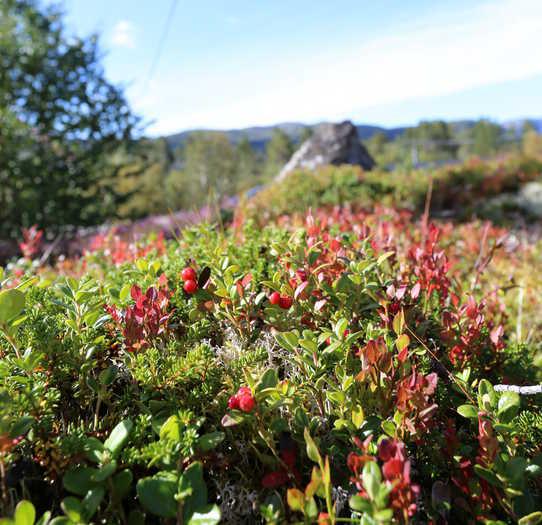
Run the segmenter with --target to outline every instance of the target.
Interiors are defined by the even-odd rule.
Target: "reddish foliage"
[[[451,284],[447,274],[450,268],[450,264],[443,250],[438,247],[438,240],[440,235],[440,231],[434,224],[429,224],[426,241],[411,247],[408,252],[408,257],[413,267],[413,273],[417,278],[420,288],[426,295],[429,299],[433,292],[437,292],[442,305],[448,296],[449,290]],[[415,290],[414,295],[418,295]]]
[[[418,373],[414,370],[411,375],[400,380],[397,385],[396,404],[397,410],[403,414],[402,425],[407,428],[412,435],[419,435],[427,430],[429,422],[437,409],[437,404],[431,402],[431,398],[435,392],[437,384],[438,378],[436,373],[431,373],[426,376]]]
[[[29,228],[22,228],[23,241],[19,243],[19,247],[23,255],[27,259],[32,259],[40,250],[43,234],[42,230],[38,229],[37,225],[34,225]]]
[[[377,383],[382,372],[389,373],[392,371],[393,364],[391,354],[388,350],[383,336],[377,339],[368,341],[365,346],[360,349],[357,354],[360,357],[362,365],[362,370],[358,375],[356,379],[363,381],[368,377],[372,378],[373,382]]]
[[[106,310],[111,316],[121,331],[125,340],[126,348],[129,352],[140,350],[149,347],[152,340],[166,333],[169,319],[172,313],[168,310],[171,293],[168,288],[165,273],[160,277],[159,288],[151,287],[143,294],[139,286],[133,285],[131,289],[131,296],[135,303],[123,311],[114,306],[106,305]]]
[[[134,242],[130,243],[114,233],[116,229],[112,229],[108,234],[97,234],[91,241],[86,253],[102,252],[111,259],[115,265],[120,265],[126,262],[132,262],[138,259],[146,256],[153,251],[157,251],[158,255],[163,255],[166,251],[164,239],[164,235],[161,231],[155,239],[149,240],[143,245]]]
[[[378,458],[367,454],[367,449],[371,441],[371,437],[363,442],[359,440],[354,440],[363,454],[350,453],[347,462],[348,467],[353,474],[352,481],[359,491],[360,496],[367,498],[368,495],[363,484],[362,474],[363,468],[367,462],[380,460],[384,481],[392,488],[389,497],[389,504],[394,511],[395,517],[400,521],[407,523],[416,510],[415,499],[420,489],[417,484],[412,483],[410,475],[411,466],[406,454],[406,448],[403,442],[397,440],[383,439],[380,443],[378,449]]]

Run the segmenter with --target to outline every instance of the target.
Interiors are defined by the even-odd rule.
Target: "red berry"
[[[239,407],[243,412],[248,413],[250,412],[254,409],[255,405],[255,400],[251,393],[250,395],[241,395],[239,399]]]
[[[181,275],[183,281],[187,281],[189,280],[196,281],[197,277],[196,273],[194,269],[190,267],[187,267],[182,270]]]
[[[237,395],[233,395],[235,396],[231,396],[228,401],[228,407],[231,409],[239,409],[239,399]]]
[[[272,305],[278,305],[280,301],[280,295],[279,293],[275,291],[269,296],[269,300]]]
[[[231,409],[235,409],[240,410],[247,413],[251,412],[254,408],[256,403],[255,399],[250,388],[245,386],[238,389],[238,391],[235,395],[230,397],[228,401],[228,407]]]
[[[262,486],[265,488],[277,488],[284,484],[288,482],[288,474],[283,470],[271,472],[262,477]]]
[[[286,449],[288,450],[283,450],[280,454],[280,456],[282,460],[290,469],[294,467],[296,462],[296,451],[291,449]]]
[[[251,396],[252,394],[250,387],[246,386],[239,388],[237,394],[239,396]]]
[[[191,294],[195,293],[198,288],[198,286],[195,280],[189,279],[190,280],[186,280],[183,287],[186,293]]]
[[[279,304],[280,308],[287,310],[288,309],[292,306],[293,302],[292,298],[288,296],[280,296]]]

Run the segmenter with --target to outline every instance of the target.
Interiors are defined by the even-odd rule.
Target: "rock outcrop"
[[[278,175],[277,179],[281,180],[294,170],[301,169],[313,170],[321,165],[336,165],[347,164],[358,165],[369,171],[376,164],[360,140],[355,126],[349,120],[338,124],[328,123],[323,123],[316,126],[311,137],[302,144]]]

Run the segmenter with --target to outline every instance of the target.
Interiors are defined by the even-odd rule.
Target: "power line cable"
[[[150,66],[145,85],[145,91],[148,86],[153,76],[160,59],[163,49],[165,43],[171,26],[178,0],[172,0],[168,13],[156,51]]]

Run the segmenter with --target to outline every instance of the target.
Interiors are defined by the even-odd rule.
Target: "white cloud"
[[[156,133],[167,133],[194,127],[240,127],[288,120],[317,121],[323,119],[339,119],[362,113],[363,108],[394,103],[415,98],[445,95],[485,85],[531,77],[542,73],[542,38],[542,2],[538,0],[494,0],[459,12],[437,13],[430,19],[411,25],[397,33],[362,42],[353,42],[345,49],[329,49],[312,50],[310,55],[280,56],[273,62],[258,63],[242,71],[200,71],[191,73],[170,71],[157,75],[145,99],[134,99],[135,107],[157,121],[149,131]]]
[[[127,20],[121,20],[113,27],[111,37],[111,44],[116,47],[127,48],[131,49],[135,47],[135,27],[133,23]]]

